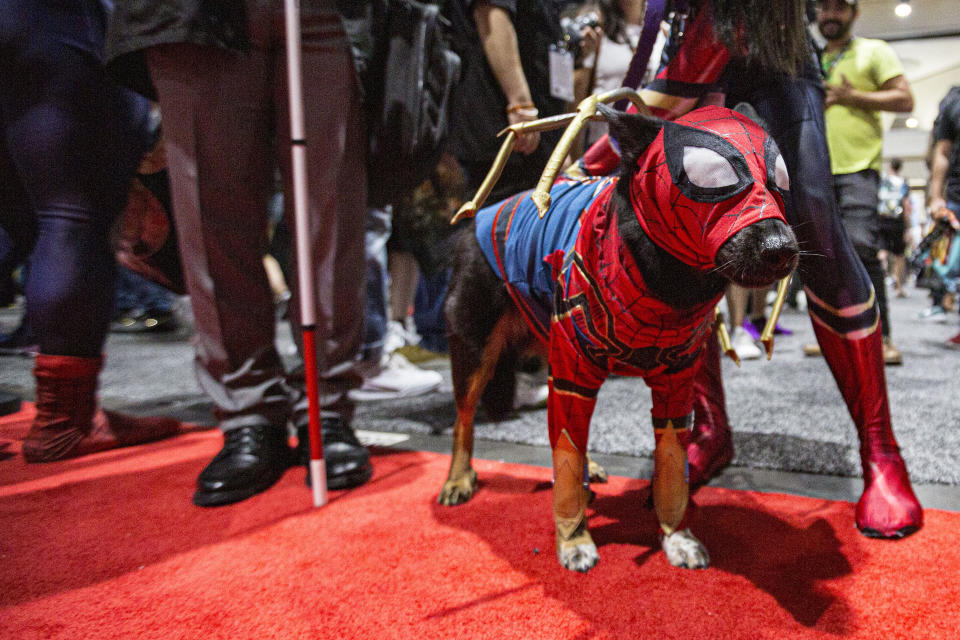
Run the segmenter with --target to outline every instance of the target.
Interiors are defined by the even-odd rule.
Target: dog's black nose
[[[786,234],[770,234],[762,240],[760,251],[761,260],[772,270],[778,272],[786,272],[793,268],[793,262],[797,259],[798,253],[796,245],[792,238],[786,235]]]

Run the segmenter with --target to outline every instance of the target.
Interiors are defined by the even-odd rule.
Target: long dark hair
[[[596,4],[599,8],[602,19],[602,27],[605,36],[611,40],[618,43],[627,43],[626,24],[625,16],[618,0],[597,0]]]
[[[809,51],[809,36],[805,24],[806,0],[699,0],[700,8],[712,11],[715,37],[737,55],[744,55],[749,62],[758,64],[766,68],[792,74],[798,72]]]

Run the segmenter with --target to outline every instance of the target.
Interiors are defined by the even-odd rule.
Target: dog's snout
[[[761,260],[773,270],[778,272],[792,269],[792,263],[797,257],[798,253],[796,245],[793,239],[784,234],[774,234],[763,239],[760,249],[760,254]]]
[[[783,221],[775,219],[764,219],[743,229],[722,245],[717,255],[718,271],[737,284],[747,287],[765,286],[788,275],[799,263],[799,250],[795,236],[790,228]]]

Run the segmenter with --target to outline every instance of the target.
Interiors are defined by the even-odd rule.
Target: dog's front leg
[[[549,384],[548,415],[554,474],[553,505],[558,560],[567,569],[584,572],[595,566],[599,558],[597,549],[588,531],[585,510],[589,495],[585,449],[589,432],[589,426],[599,388],[606,376],[605,372],[577,352],[573,344],[555,329],[551,335],[550,358],[551,375]]]
[[[655,447],[654,460],[655,465],[652,488],[655,509],[661,529],[662,539],[661,544],[671,565],[684,568],[706,568],[710,561],[708,551],[685,524],[689,500],[687,472],[686,448],[689,441],[690,415],[679,418],[654,418]]]
[[[567,569],[586,572],[598,562],[598,552],[588,530],[585,513],[589,490],[585,484],[586,459],[584,455],[573,443],[565,428],[553,450],[554,485],[553,490],[553,509],[555,524],[557,556],[560,563]]]

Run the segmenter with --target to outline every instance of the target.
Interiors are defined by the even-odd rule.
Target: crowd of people
[[[56,460],[178,434],[183,425],[166,418],[135,418],[97,409],[96,391],[107,331],[154,333],[178,328],[169,279],[115,264],[115,227],[130,202],[147,202],[170,216],[183,288],[191,306],[197,380],[212,402],[224,446],[198,476],[194,504],[211,507],[241,501],[271,487],[289,467],[308,461],[307,401],[302,367],[287,368],[275,345],[278,314],[299,333],[299,285],[290,247],[293,198],[285,198],[271,221],[271,195],[292,192],[282,0],[211,3],[194,0],[127,0],[123,2],[28,0],[0,7],[0,292],[8,305],[18,289],[26,302],[22,324],[0,337],[0,353],[34,353],[37,414],[22,450],[29,463]],[[371,457],[354,433],[355,402],[414,395],[437,389],[442,376],[415,361],[444,350],[447,223],[461,201],[478,189],[501,145],[497,136],[506,126],[566,112],[579,97],[620,86],[644,36],[644,2],[629,0],[571,3],[552,0],[482,0],[445,2],[445,16],[462,71],[451,101],[447,152],[431,178],[412,194],[386,207],[367,207],[366,123],[360,61],[369,55],[370,39],[347,30],[335,0],[301,0],[303,76],[314,275],[322,432],[329,488],[347,488],[365,483],[372,473]],[[786,1],[798,21],[781,48],[803,54],[778,58],[758,43],[734,43],[736,30],[713,16],[710,0],[670,3],[641,79],[655,115],[669,119],[710,101],[751,102],[768,124],[795,179],[788,214],[807,253],[798,271],[818,340],[804,352],[826,356],[861,437],[866,484],[883,475],[886,507],[865,501],[862,530],[885,535],[889,509],[907,512],[894,529],[901,533],[920,526],[919,509],[892,433],[882,366],[901,364],[904,357],[893,343],[886,280],[903,297],[916,263],[924,266],[935,315],[944,315],[960,280],[960,242],[949,242],[960,226],[960,86],[944,97],[933,133],[927,205],[933,220],[930,243],[910,246],[912,199],[898,159],[881,175],[882,112],[910,112],[912,91],[890,45],[853,34],[859,4],[854,0]],[[705,353],[690,457],[692,484],[704,482],[733,456],[716,350]],[[521,134],[488,201],[534,187],[561,132]],[[767,313],[767,290],[731,289],[726,297],[734,344],[743,359],[761,357],[757,341]],[[591,126],[580,144],[587,154],[573,167],[610,173],[619,161],[602,126]],[[516,406],[543,406],[547,373],[542,366],[517,393]],[[150,181],[138,166],[163,139],[162,184]],[[806,25],[825,43],[813,63]],[[280,273],[263,267],[269,242]],[[131,184],[154,192],[131,199]],[[767,11],[750,1],[737,11]],[[960,348],[960,332],[947,345]]]

